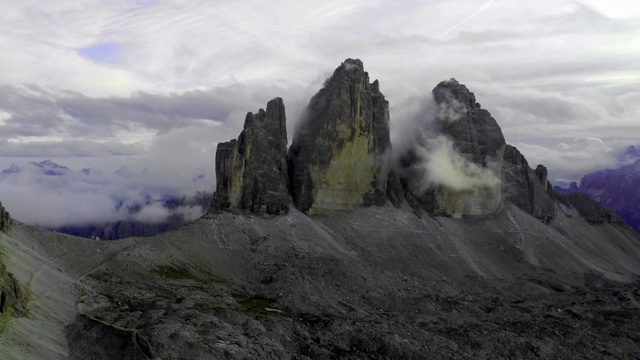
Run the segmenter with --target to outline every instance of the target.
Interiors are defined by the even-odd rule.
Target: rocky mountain
[[[640,231],[640,190],[640,159],[635,157],[637,151],[635,147],[630,147],[625,153],[625,160],[634,162],[620,167],[616,169],[609,169],[597,171],[587,174],[581,179],[580,184],[572,183],[568,189],[557,188],[557,190],[566,194],[584,193],[619,216],[637,231]]]
[[[389,116],[388,103],[380,90],[379,81],[370,82],[369,76],[360,60],[346,59],[325,83],[323,88],[312,98],[300,122],[289,151],[289,163],[291,196],[296,207],[300,210],[311,215],[326,214],[336,211],[353,209],[364,206],[385,204],[386,198],[386,187],[389,168],[388,160],[391,147],[389,136]]]
[[[243,130],[238,139],[218,144],[215,163],[217,180],[215,193],[212,207],[216,210],[244,210],[260,214],[269,214],[273,215],[284,214],[288,211],[289,198],[288,189],[286,120],[284,103],[279,97],[268,102],[266,112],[262,108],[255,114],[249,112],[246,116]]]
[[[109,242],[81,239],[16,223],[0,233],[4,279],[11,275],[24,297],[24,312],[0,313],[0,357],[10,359],[418,359],[596,359],[640,358],[638,330],[640,326],[640,235],[614,216],[598,221],[590,221],[604,208],[588,197],[552,193],[544,166],[531,169],[521,153],[506,144],[496,121],[478,106],[467,88],[451,80],[440,84],[432,93],[440,111],[434,120],[415,125],[418,138],[407,147],[405,156],[384,156],[389,149],[386,107],[377,82],[370,83],[360,61],[347,59],[311,101],[288,155],[288,188],[292,198],[287,211],[266,211],[283,200],[279,195],[284,181],[255,185],[261,172],[270,180],[282,179],[282,151],[256,152],[266,143],[280,144],[274,129],[283,127],[284,113],[265,111],[248,117],[239,139],[218,147],[216,171],[218,178],[213,212],[179,229],[147,238],[132,238]],[[437,175],[443,168],[458,179]]]
[[[68,167],[60,165],[48,159],[40,162],[31,161],[26,165],[26,169],[21,167],[14,163],[8,168],[1,171],[0,174],[7,176],[21,173],[25,170],[30,171],[35,173],[39,173],[48,176],[63,176],[68,174],[72,172]]]

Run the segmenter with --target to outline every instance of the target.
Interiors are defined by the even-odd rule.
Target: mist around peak
[[[74,227],[100,226],[104,224],[128,222],[146,224],[161,224],[181,219],[185,222],[193,221],[201,216],[207,209],[213,182],[212,176],[204,171],[195,171],[191,174],[168,174],[159,169],[153,170],[124,166],[114,172],[106,172],[87,168],[76,171],[49,160],[19,164],[14,164],[0,173],[0,197],[4,205],[15,219],[28,224],[56,230],[67,229],[69,233]]]
[[[395,113],[400,115],[392,120],[391,135],[393,150],[393,162],[397,165],[406,161],[407,154],[418,161],[409,168],[411,176],[419,178],[417,191],[423,193],[429,189],[442,186],[456,191],[475,191],[484,187],[494,187],[500,185],[499,169],[491,163],[481,166],[472,161],[455,147],[453,139],[442,133],[443,124],[454,123],[464,118],[467,114],[468,110],[466,106],[452,97],[445,102],[437,103],[431,94],[424,99],[415,98],[400,106],[406,110],[402,111],[396,108]],[[406,169],[397,169],[402,174]]]

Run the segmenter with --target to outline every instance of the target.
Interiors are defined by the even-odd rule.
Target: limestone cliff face
[[[282,99],[276,98],[268,102],[266,111],[260,109],[256,114],[248,113],[245,120],[244,129],[237,140],[232,140],[218,145],[216,155],[216,175],[217,183],[212,206],[213,210],[233,210],[248,211],[253,213],[274,215],[287,213],[289,201],[288,186],[287,155],[287,141],[285,107]]]
[[[552,187],[548,180],[548,173],[546,167],[540,165],[534,170],[530,168],[526,159],[515,147],[508,145],[504,154],[504,164],[502,177],[503,185],[503,190],[506,199],[510,201],[523,210],[537,218],[544,221],[548,221],[554,217],[554,198]]]
[[[431,92],[437,108],[436,119],[425,119],[425,129],[415,129],[420,132],[431,131],[427,136],[444,136],[452,142],[456,153],[463,157],[457,165],[468,178],[470,185],[462,187],[444,183],[427,186],[423,184],[425,178],[430,178],[430,174],[416,175],[415,171],[405,171],[403,182],[408,191],[407,200],[432,214],[461,215],[482,215],[494,213],[501,207],[502,193],[500,177],[506,142],[499,126],[491,114],[477,103],[474,94],[453,78],[439,83]],[[406,169],[414,167],[423,160],[418,156],[419,152],[414,146],[402,157],[402,166]],[[418,139],[416,146],[424,146],[421,142],[430,140]],[[426,129],[427,124],[432,128]]]
[[[311,100],[289,150],[290,189],[293,200],[298,209],[311,215],[323,214],[373,205],[383,205],[386,200],[386,188],[388,172],[388,154],[390,148],[388,103],[380,91],[378,80],[370,84],[368,73],[364,71],[363,63],[359,60],[347,59],[334,72],[321,89]]]

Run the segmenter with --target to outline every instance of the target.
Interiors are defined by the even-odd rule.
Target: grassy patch
[[[164,278],[170,279],[181,280],[190,280],[202,283],[205,283],[206,281],[190,272],[188,268],[184,266],[168,265],[161,265],[154,269],[153,272]]]

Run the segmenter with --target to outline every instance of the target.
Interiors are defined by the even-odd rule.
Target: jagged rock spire
[[[238,139],[218,144],[216,155],[216,175],[217,183],[212,206],[213,210],[238,210],[261,214],[283,214],[288,212],[289,197],[288,190],[286,118],[284,104],[282,98],[276,98],[268,102],[266,110],[261,109],[255,114],[249,112],[246,116],[243,130]]]
[[[369,82],[369,76],[360,60],[346,59],[325,83],[323,88],[311,99],[294,138],[289,153],[290,187],[293,200],[298,209],[309,214],[323,214],[377,204],[382,205],[386,200],[386,187],[388,171],[388,153],[391,147],[389,133],[389,115],[388,104],[380,90],[378,81]]]

